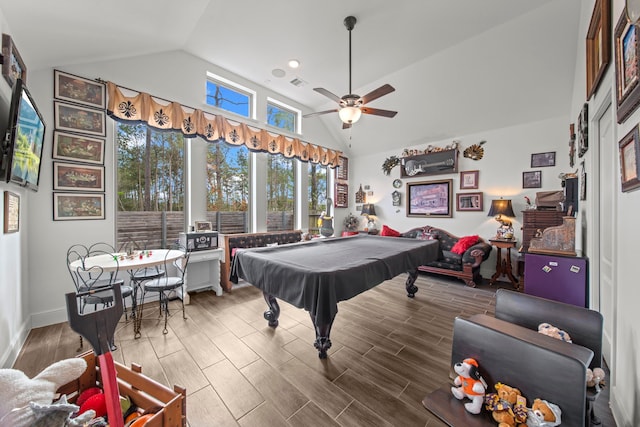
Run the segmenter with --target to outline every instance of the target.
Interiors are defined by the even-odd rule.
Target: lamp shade
[[[631,24],[637,24],[640,19],[640,0],[626,0],[625,2],[627,15]]]
[[[360,119],[362,112],[359,108],[351,106],[346,106],[339,110],[339,116],[343,123],[347,123],[351,124],[355,123]]]
[[[492,216],[503,215],[509,217],[514,217],[516,216],[513,210],[512,205],[512,201],[509,199],[494,199],[492,201],[488,216]]]
[[[363,204],[361,214],[362,215],[368,216],[371,215],[376,216],[375,207],[373,204]]]

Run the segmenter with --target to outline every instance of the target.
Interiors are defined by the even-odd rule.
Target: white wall
[[[561,181],[557,176],[562,172],[569,172],[567,136],[568,132],[568,116],[514,127],[493,130],[475,135],[467,135],[456,138],[460,143],[460,154],[458,162],[458,171],[479,170],[479,190],[460,190],[459,173],[426,176],[402,179],[404,185],[398,190],[402,195],[402,207],[392,206],[393,180],[400,177],[400,166],[395,167],[389,176],[384,174],[381,167],[385,159],[393,155],[400,156],[398,151],[378,153],[352,161],[350,180],[350,210],[355,215],[360,215],[355,210],[355,191],[362,185],[369,185],[374,194],[367,197],[367,203],[375,203],[378,229],[385,225],[402,232],[415,227],[429,225],[444,229],[458,236],[477,234],[486,240],[494,236],[499,225],[493,218],[488,216],[491,200],[500,198],[511,199],[516,217],[512,220],[516,238],[521,242],[522,211],[526,204],[524,196],[529,196],[533,203],[537,191],[562,190]],[[453,218],[415,218],[406,216],[406,183],[453,179]],[[484,192],[483,212],[456,212],[455,207],[455,194],[471,192]],[[556,167],[532,168],[530,166],[531,153],[556,151]],[[539,189],[522,189],[522,171],[541,170],[543,187]],[[477,161],[464,157],[462,151],[467,147],[486,139],[483,158]],[[495,270],[497,252],[493,250],[489,259],[482,264],[481,272],[484,278],[489,278]],[[440,148],[452,143],[451,139],[437,143],[420,144],[406,148],[424,150],[429,144]],[[512,256],[515,265],[515,255]]]

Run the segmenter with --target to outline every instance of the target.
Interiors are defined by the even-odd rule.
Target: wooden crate
[[[173,390],[143,375],[141,366],[133,363],[130,369],[114,360],[115,367],[117,374],[117,381],[120,395],[129,397],[134,404],[143,411],[158,407],[162,408],[145,424],[145,427],[186,427],[186,389],[175,385]],[[101,386],[100,369],[97,358],[92,350],[77,356],[84,358],[87,364],[87,369],[79,378],[59,388],[58,393],[65,394],[71,403],[75,402],[80,392],[90,387]]]

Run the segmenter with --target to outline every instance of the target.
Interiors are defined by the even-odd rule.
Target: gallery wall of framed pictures
[[[105,169],[104,162],[106,139],[106,87],[104,83],[60,71],[54,69],[54,125],[52,155],[53,163],[53,219],[59,221],[105,219]]]

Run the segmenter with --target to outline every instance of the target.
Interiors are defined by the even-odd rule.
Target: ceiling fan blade
[[[361,97],[362,104],[366,104],[396,90],[390,84],[386,84],[382,86]]]
[[[321,94],[338,103],[342,103],[342,99],[336,95],[329,91],[323,88],[314,88],[313,90]]]
[[[314,117],[320,115],[334,112],[338,112],[340,110],[337,108],[335,109],[328,110],[317,112],[311,113],[303,115],[303,119],[304,118]]]
[[[386,110],[367,107],[361,107],[362,113],[375,115],[392,118],[397,114],[397,111]]]

